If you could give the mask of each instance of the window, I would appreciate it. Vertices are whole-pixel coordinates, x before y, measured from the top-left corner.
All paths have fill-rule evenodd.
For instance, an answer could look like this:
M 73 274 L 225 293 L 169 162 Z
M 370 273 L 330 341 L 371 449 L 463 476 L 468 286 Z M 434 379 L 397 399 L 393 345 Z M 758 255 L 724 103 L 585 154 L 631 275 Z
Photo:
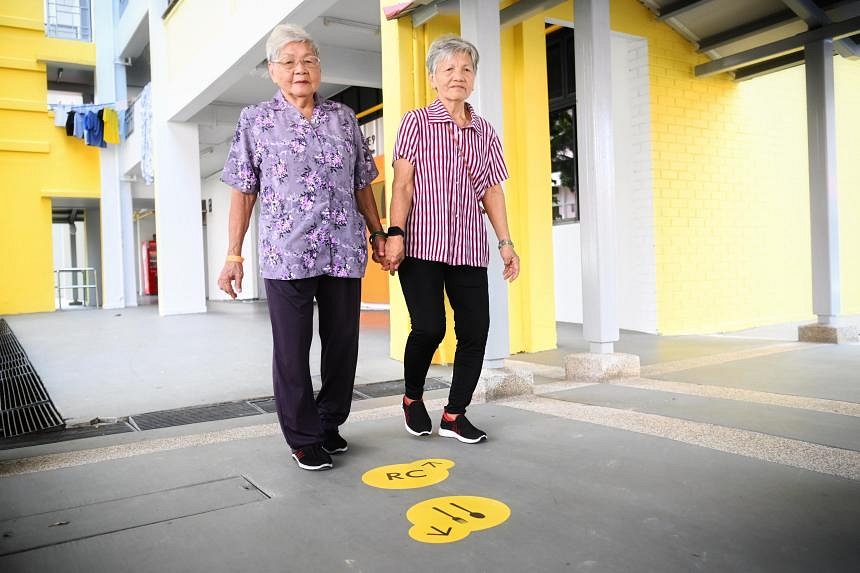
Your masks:
M 90 14 L 90 0 L 45 0 L 45 10 L 46 24 L 45 28 L 47 36 L 56 38 L 87 41 L 92 41 Z
M 547 55 L 547 67 L 552 177 L 552 214 L 554 222 L 564 222 L 579 221 L 579 194 L 577 174 L 576 119 L 576 104 L 573 41 L 573 29 L 562 28 L 547 35 L 546 45 Z
M 579 221 L 579 213 L 576 156 L 576 132 L 575 107 L 567 107 L 550 113 L 550 140 L 551 148 L 553 221 Z

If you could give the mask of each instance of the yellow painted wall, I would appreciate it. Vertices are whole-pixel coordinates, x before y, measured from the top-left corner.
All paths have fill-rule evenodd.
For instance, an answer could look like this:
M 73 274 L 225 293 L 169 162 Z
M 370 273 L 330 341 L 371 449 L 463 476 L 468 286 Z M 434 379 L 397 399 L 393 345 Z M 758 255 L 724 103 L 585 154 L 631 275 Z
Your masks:
M 836 58 L 835 63 L 835 74 L 836 80 L 837 160 L 840 226 L 840 247 L 842 310 L 844 314 L 860 314 L 860 140 L 856 137 L 860 130 L 860 110 L 857 105 L 857 94 L 860 94 L 860 62 Z
M 416 106 L 416 84 L 420 82 L 421 66 L 414 66 L 414 46 L 420 33 L 413 31 L 410 19 L 405 18 L 389 22 L 386 21 L 381 7 L 386 3 L 382 0 L 380 5 L 381 21 L 382 63 L 382 77 L 384 102 L 383 113 L 383 122 L 385 149 L 383 155 L 391 158 L 398 128 L 403 114 Z M 401 361 L 409 330 L 409 318 L 402 292 L 396 277 L 391 277 L 389 284 L 390 356 Z M 391 183 L 393 179 L 393 168 L 390 162 L 385 163 L 386 196 L 388 200 L 390 213 Z
M 548 93 L 546 65 L 546 45 L 544 17 L 537 17 L 502 30 L 502 98 L 508 105 L 504 106 L 504 137 L 505 157 L 511 177 L 505 185 L 506 199 L 512 236 L 522 263 L 521 276 L 509 287 L 509 312 L 511 353 L 540 351 L 555 348 L 557 341 L 555 314 L 552 239 L 551 175 Z
M 636 0 L 613 0 L 611 6 L 611 29 L 646 38 L 648 45 L 652 132 L 652 166 L 656 239 L 658 330 L 665 334 L 715 332 L 811 318 L 811 285 L 806 131 L 803 68 L 799 67 L 745 82 L 734 82 L 727 74 L 695 79 L 692 67 L 708 60 Z M 860 231 L 860 204 L 857 167 L 858 143 L 846 134 L 860 126 L 860 110 L 853 104 L 860 79 L 860 64 L 837 58 L 837 120 L 839 127 L 839 172 L 844 313 L 860 311 Z M 574 10 L 570 1 L 548 12 L 555 17 L 570 20 Z
M 45 38 L 43 24 L 43 2 L 39 0 L 5 0 L 0 3 L 0 172 L 3 176 L 0 180 L 0 257 L 12 271 L 11 279 L 0 283 L 0 314 L 54 311 L 51 220 L 51 196 L 78 197 L 100 197 L 98 150 L 66 136 L 63 128 L 53 126 L 53 117 L 47 110 L 47 81 L 44 61 L 71 62 L 95 66 L 95 47 L 90 43 Z

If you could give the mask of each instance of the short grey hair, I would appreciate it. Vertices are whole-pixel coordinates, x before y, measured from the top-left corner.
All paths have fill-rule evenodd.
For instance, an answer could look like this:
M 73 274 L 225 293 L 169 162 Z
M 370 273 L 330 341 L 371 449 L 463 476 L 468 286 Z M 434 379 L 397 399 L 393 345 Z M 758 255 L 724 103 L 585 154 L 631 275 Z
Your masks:
M 478 51 L 474 45 L 460 37 L 452 34 L 446 34 L 433 41 L 428 50 L 426 60 L 426 64 L 429 74 L 434 74 L 436 67 L 440 63 L 449 59 L 457 54 L 466 54 L 471 58 L 475 73 L 477 71 L 479 56 Z
M 311 37 L 302 27 L 291 24 L 278 24 L 272 31 L 266 42 L 266 50 L 267 60 L 271 62 L 278 60 L 280 50 L 287 44 L 297 42 L 303 42 L 309 44 L 315 55 L 319 58 L 319 51 L 317 46 Z

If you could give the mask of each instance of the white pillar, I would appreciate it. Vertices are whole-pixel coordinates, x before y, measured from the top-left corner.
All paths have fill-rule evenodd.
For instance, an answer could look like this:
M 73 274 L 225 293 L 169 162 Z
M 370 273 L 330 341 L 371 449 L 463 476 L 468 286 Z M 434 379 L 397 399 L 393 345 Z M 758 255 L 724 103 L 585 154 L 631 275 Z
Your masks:
M 202 235 L 201 189 L 198 128 L 196 124 L 176 123 L 169 121 L 168 110 L 169 81 L 166 36 L 162 16 L 167 4 L 166 0 L 149 0 L 149 17 L 152 105 L 152 135 L 156 232 L 158 254 L 158 292 L 159 314 L 166 315 L 206 312 L 203 242 Z
M 805 45 L 810 202 L 813 292 L 813 311 L 818 317 L 818 324 L 835 325 L 841 310 L 840 286 L 838 208 L 837 195 L 836 147 L 833 58 L 833 43 L 831 38 Z
M 487 120 L 492 125 L 503 143 L 503 112 L 501 96 L 501 57 L 499 4 L 497 0 L 476 0 L 460 3 L 460 24 L 462 37 L 475 45 L 480 56 L 474 92 L 469 100 L 478 114 Z M 503 266 L 497 250 L 498 239 L 491 230 L 488 235 L 490 255 L 488 271 L 490 310 L 490 328 L 484 362 L 484 368 L 502 368 L 504 359 L 510 355 L 508 304 L 508 287 L 502 276 Z M 493 228 L 484 217 L 488 230 Z
M 575 70 L 577 105 L 577 130 L 578 162 L 583 290 L 583 332 L 592 353 L 607 354 L 612 353 L 619 334 L 617 315 L 617 273 L 613 127 L 612 112 L 609 2 L 602 0 L 575 0 Z
M 100 215 L 102 250 L 101 264 L 102 286 L 100 290 L 104 308 L 122 308 L 128 306 L 136 306 L 137 300 L 135 287 L 134 258 L 132 239 L 132 220 L 131 197 L 127 185 L 122 185 L 119 180 L 121 171 L 118 146 L 109 144 L 106 148 L 100 150 L 100 164 L 101 198 Z M 113 2 L 96 2 L 93 7 L 93 25 L 97 59 L 95 89 L 95 103 L 106 103 L 115 106 L 126 99 L 126 85 L 125 68 L 116 62 L 115 32 L 118 20 Z

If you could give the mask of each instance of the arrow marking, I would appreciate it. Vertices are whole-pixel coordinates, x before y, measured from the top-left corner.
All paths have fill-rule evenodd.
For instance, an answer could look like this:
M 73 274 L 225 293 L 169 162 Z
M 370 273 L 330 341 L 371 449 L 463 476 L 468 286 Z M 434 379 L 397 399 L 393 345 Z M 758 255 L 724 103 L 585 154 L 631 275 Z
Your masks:
M 448 527 L 446 531 L 442 531 L 442 530 L 434 526 L 430 527 L 437 532 L 439 533 L 436 533 L 428 532 L 427 535 L 431 535 L 435 536 L 440 535 L 447 536 L 451 533 L 452 527 Z

